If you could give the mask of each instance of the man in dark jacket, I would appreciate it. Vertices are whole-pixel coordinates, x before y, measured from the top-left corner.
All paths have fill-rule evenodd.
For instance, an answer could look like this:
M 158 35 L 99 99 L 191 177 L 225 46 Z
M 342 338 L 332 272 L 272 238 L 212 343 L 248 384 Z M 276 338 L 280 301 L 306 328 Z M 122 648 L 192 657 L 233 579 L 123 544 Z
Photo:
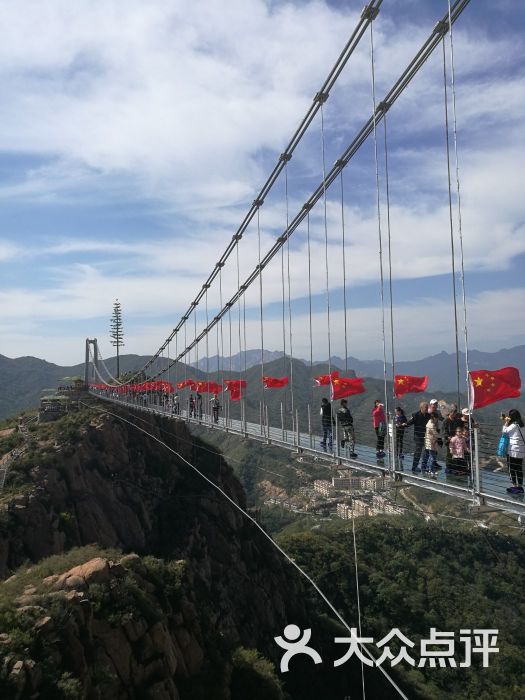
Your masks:
M 328 443 L 328 450 L 331 452 L 333 448 L 332 435 L 332 426 L 334 421 L 332 411 L 332 407 L 327 398 L 322 398 L 320 413 L 323 433 L 323 437 L 320 446 L 326 451 Z
M 342 432 L 341 447 L 344 448 L 347 443 L 350 449 L 350 457 L 355 459 L 358 455 L 355 452 L 355 435 L 353 423 L 353 418 L 347 404 L 347 399 L 342 399 L 340 403 L 340 407 L 337 412 L 337 418 Z
M 420 472 L 418 465 L 423 450 L 426 431 L 426 426 L 429 420 L 428 409 L 428 403 L 424 402 L 420 402 L 420 410 L 412 414 L 412 417 L 407 421 L 407 426 L 414 425 L 414 450 L 412 472 Z

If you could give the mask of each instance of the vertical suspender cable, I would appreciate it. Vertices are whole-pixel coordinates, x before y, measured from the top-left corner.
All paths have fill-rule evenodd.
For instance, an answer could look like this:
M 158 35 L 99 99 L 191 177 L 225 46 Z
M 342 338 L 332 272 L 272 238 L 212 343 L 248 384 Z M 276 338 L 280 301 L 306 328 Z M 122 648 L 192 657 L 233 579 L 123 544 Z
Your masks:
M 260 326 L 261 348 L 260 362 L 261 366 L 261 421 L 264 425 L 265 419 L 264 383 L 264 337 L 263 314 L 263 272 L 261 266 L 261 242 L 260 219 L 260 202 L 257 211 L 257 223 L 258 245 L 259 286 L 260 316 Z
M 221 315 L 220 324 L 220 337 L 221 343 L 220 362 L 221 378 L 220 383 L 224 386 L 224 337 L 223 322 L 223 318 Z M 222 277 L 222 266 L 219 271 L 219 309 L 223 309 Z M 223 417 L 225 414 L 225 408 L 223 405 Z M 223 394 L 224 396 L 224 389 Z
M 313 390 L 313 339 L 312 316 L 312 299 L 311 276 L 311 255 L 310 232 L 310 213 L 308 210 L 307 217 L 307 240 L 308 262 L 308 287 L 309 309 L 309 329 L 310 351 L 310 380 L 308 414 L 308 427 L 310 443 L 310 447 L 312 447 L 311 414 L 311 405 L 314 399 Z
M 205 344 L 206 358 L 206 380 L 209 384 L 210 380 L 209 367 L 209 334 L 207 331 L 206 336 Z M 205 308 L 206 324 L 206 328 L 208 328 L 209 322 L 208 297 L 208 284 L 205 291 Z M 208 397 L 206 403 L 205 412 L 207 416 L 209 407 L 210 409 L 209 395 L 208 391 Z
M 288 305 L 289 339 L 290 373 L 291 412 L 292 414 L 292 426 L 294 423 L 295 416 L 294 405 L 293 369 L 293 343 L 292 322 L 291 299 L 291 286 L 290 263 L 290 238 L 288 235 L 287 240 L 287 267 L 288 289 Z M 286 228 L 288 231 L 289 223 L 289 206 L 288 183 L 288 166 L 285 162 L 285 186 L 286 208 Z
M 193 310 L 194 320 L 194 341 L 196 341 L 197 337 L 197 307 L 195 306 Z M 195 345 L 195 363 L 197 371 L 200 369 L 199 364 L 198 341 Z
M 285 285 L 284 262 L 284 245 L 281 248 L 281 277 L 282 299 L 282 324 L 283 346 L 283 375 L 287 373 L 286 332 L 285 309 Z M 284 438 L 284 431 L 286 424 L 286 419 L 287 391 L 285 387 L 282 394 L 283 398 L 282 407 L 284 404 L 284 413 L 282 409 L 282 416 L 283 436 Z
M 238 305 L 238 333 L 239 355 L 239 381 L 242 377 L 242 347 L 241 324 L 241 300 L 239 296 Z M 236 244 L 236 256 L 237 278 L 237 291 L 240 292 L 240 270 L 239 247 L 239 240 L 237 237 Z M 245 404 L 244 393 L 241 389 L 241 431 L 244 431 L 244 418 Z
M 458 228 L 460 247 L 461 281 L 464 324 L 465 359 L 466 369 L 466 377 L 468 406 L 472 409 L 473 401 L 469 371 L 468 329 L 464 263 L 464 253 L 462 223 L 459 169 L 458 147 L 457 140 L 457 120 L 456 101 L 455 78 L 454 53 L 451 8 L 451 2 L 448 0 L 448 10 L 450 45 L 451 75 L 453 118 L 454 152 L 455 158 L 456 189 L 458 220 Z M 473 436 L 472 414 L 469 412 L 469 435 Z M 477 472 L 479 467 L 477 460 L 479 457 L 477 450 L 473 452 Z M 475 488 L 473 484 L 473 497 Z
M 188 363 L 185 354 L 184 356 L 184 380 L 186 384 L 187 378 L 188 367 Z M 187 323 L 185 319 L 184 326 L 184 348 L 187 349 Z M 187 397 L 186 404 L 186 417 L 189 418 L 189 397 Z
M 317 96 L 321 103 L 320 111 L 321 115 L 321 144 L 322 160 L 323 182 L 323 197 L 324 219 L 325 253 L 326 298 L 327 310 L 327 331 L 328 353 L 328 374 L 331 375 L 331 336 L 330 313 L 329 273 L 328 233 L 327 218 L 327 202 L 326 179 L 325 137 L 324 128 L 324 110 L 323 105 L 329 95 L 323 94 Z M 330 381 L 330 389 L 333 388 Z
M 307 218 L 307 240 L 308 262 L 308 285 L 309 307 L 309 326 L 310 348 L 310 372 L 313 377 L 313 339 L 312 316 L 312 297 L 311 274 L 311 253 L 310 230 L 310 214 L 308 211 Z
M 371 21 L 370 27 L 371 63 L 372 98 L 373 104 L 373 131 L 375 172 L 376 186 L 376 201 L 378 225 L 379 258 L 380 268 L 380 288 L 382 331 L 383 363 L 384 395 L 385 399 L 385 414 L 388 415 L 389 408 L 387 385 L 386 333 L 385 328 L 384 278 L 382 238 L 380 196 L 379 167 L 377 133 L 377 125 L 376 104 L 375 81 L 374 49 L 373 32 L 373 24 Z
M 232 369 L 232 332 L 231 311 L 231 307 L 229 307 L 228 310 L 229 337 L 229 365 L 230 379 L 233 370 Z
M 383 117 L 384 133 L 385 178 L 386 194 L 387 228 L 388 252 L 389 291 L 390 313 L 391 349 L 392 371 L 392 386 L 393 394 L 395 391 L 395 352 L 394 329 L 393 294 L 392 271 L 391 231 L 390 212 L 390 200 L 389 177 L 388 149 L 387 128 L 387 115 L 386 111 Z
M 170 344 L 168 341 L 167 348 L 167 379 L 168 383 L 172 383 L 170 381 L 170 373 L 171 375 L 170 368 L 170 364 L 171 366 L 170 359 Z
M 456 273 L 455 264 L 455 250 L 452 197 L 451 167 L 450 162 L 450 145 L 449 134 L 448 101 L 445 37 L 442 38 L 443 69 L 444 95 L 445 121 L 446 155 L 447 163 L 448 193 L 449 217 L 451 256 L 452 282 L 453 305 L 454 315 L 455 338 L 457 393 L 457 406 L 459 411 L 461 401 L 460 396 L 460 369 L 459 346 L 458 312 L 457 307 Z
M 178 374 L 177 370 L 178 366 L 178 362 L 176 360 L 174 367 L 174 372 L 175 376 L 174 381 L 175 385 L 175 389 L 177 392 L 177 386 Z M 178 355 L 178 333 L 179 332 L 175 333 L 175 356 L 177 359 Z M 179 400 L 179 404 L 180 406 L 180 402 Z
M 345 234 L 344 200 L 344 192 L 343 169 L 340 174 L 341 196 L 341 210 L 342 232 L 342 253 L 343 275 L 343 299 L 344 321 L 344 333 L 345 355 L 345 371 L 348 372 L 348 350 L 347 327 L 347 305 L 346 282 L 346 257 Z

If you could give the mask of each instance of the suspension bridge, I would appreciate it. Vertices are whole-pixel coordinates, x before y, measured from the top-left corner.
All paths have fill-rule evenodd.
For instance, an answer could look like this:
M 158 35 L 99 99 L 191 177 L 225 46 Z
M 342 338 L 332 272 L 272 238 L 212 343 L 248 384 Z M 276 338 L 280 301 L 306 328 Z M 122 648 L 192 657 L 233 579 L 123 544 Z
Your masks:
M 393 181 L 389 145 L 396 102 L 431 61 L 441 76 L 443 185 L 447 222 L 443 235 L 450 243 L 449 266 L 451 335 L 456 350 L 456 390 L 458 407 L 463 393 L 470 405 L 468 316 L 459 160 L 453 27 L 468 6 L 469 0 L 449 1 L 447 11 L 430 26 L 426 38 L 393 84 L 380 95 L 377 82 L 374 31 L 383 0 L 373 0 L 364 8 L 349 39 L 304 116 L 224 250 L 177 324 L 143 366 L 125 380 L 111 375 L 95 339 L 86 339 L 85 380 L 94 396 L 131 410 L 158 414 L 311 456 L 332 471 L 347 469 L 378 474 L 383 478 L 469 501 L 474 505 L 525 516 L 524 498 L 507 494 L 509 482 L 504 464 L 495 458 L 498 428 L 477 422 L 468 414 L 471 458 L 467 474 L 459 476 L 443 469 L 432 475 L 412 470 L 412 430 L 407 430 L 402 458 L 396 445 L 393 415 L 397 341 L 403 331 L 395 322 L 395 224 L 391 199 Z M 323 445 L 319 436 L 320 394 L 313 381 L 315 374 L 314 352 L 326 352 L 326 382 L 320 382 L 335 397 L 336 380 L 355 380 L 347 363 L 354 336 L 350 287 L 356 272 L 352 257 L 361 233 L 348 226 L 348 210 L 354 193 L 345 186 L 345 177 L 366 148 L 373 189 L 379 306 L 378 329 L 383 359 L 382 397 L 387 423 L 384 452 L 374 448 L 363 426 L 355 426 L 355 446 L 345 442 L 340 423 L 334 422 L 332 445 Z M 352 59 L 364 46 L 369 66 L 369 113 L 345 138 L 330 167 L 334 142 L 328 142 L 330 97 L 336 86 L 352 68 Z M 318 144 L 318 161 L 315 167 L 319 178 L 307 192 L 297 186 L 291 196 L 293 180 L 304 182 L 292 166 L 304 141 Z M 275 337 L 276 328 L 282 339 L 282 377 L 269 377 L 265 349 L 269 336 Z M 254 347 L 261 350 L 256 372 L 251 368 L 251 389 L 247 393 L 248 351 Z M 340 378 L 335 376 L 331 357 L 339 351 L 347 364 Z M 308 348 L 309 360 L 299 363 L 296 348 Z M 465 354 L 466 372 L 459 365 L 460 347 Z M 274 236 L 276 211 L 281 219 L 278 236 Z M 196 405 L 190 391 L 201 394 L 201 403 Z M 240 358 L 237 369 L 232 366 L 232 357 Z M 269 398 L 269 392 L 279 392 L 279 399 Z

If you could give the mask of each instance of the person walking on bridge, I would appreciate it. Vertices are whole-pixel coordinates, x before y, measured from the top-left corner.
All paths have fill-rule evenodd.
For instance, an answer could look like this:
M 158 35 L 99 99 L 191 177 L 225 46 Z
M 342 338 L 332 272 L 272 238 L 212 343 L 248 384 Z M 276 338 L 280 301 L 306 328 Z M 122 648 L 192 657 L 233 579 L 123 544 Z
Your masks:
M 523 481 L 523 460 L 525 456 L 525 450 L 524 423 L 520 413 L 516 408 L 509 411 L 508 416 L 504 416 L 503 434 L 509 435 L 509 443 L 507 453 L 507 460 L 512 486 L 506 489 L 508 493 L 515 494 L 524 494 Z
M 213 422 L 217 424 L 219 421 L 219 413 L 221 406 L 217 395 L 214 395 L 214 396 L 211 401 L 212 406 Z
M 374 407 L 372 411 L 372 419 L 373 425 L 376 435 L 376 457 L 381 460 L 385 455 L 384 448 L 384 444 L 386 432 L 386 419 L 382 403 L 378 400 L 374 400 Z
M 407 422 L 407 426 L 414 425 L 414 450 L 412 470 L 414 472 L 420 471 L 418 465 L 423 450 L 426 432 L 426 427 L 429 419 L 428 412 L 428 402 L 421 402 L 420 405 L 419 411 L 413 413 L 411 418 Z
M 340 403 L 340 407 L 337 412 L 337 418 L 343 434 L 343 438 L 341 440 L 341 447 L 343 448 L 348 445 L 350 452 L 350 458 L 355 458 L 358 456 L 355 452 L 355 434 L 353 422 L 353 417 L 348 407 L 347 399 L 342 399 Z
M 332 404 L 324 397 L 321 402 L 321 407 L 320 412 L 323 435 L 320 445 L 326 452 L 328 445 L 328 450 L 331 452 L 333 448 L 333 427 L 334 420 L 332 410 Z

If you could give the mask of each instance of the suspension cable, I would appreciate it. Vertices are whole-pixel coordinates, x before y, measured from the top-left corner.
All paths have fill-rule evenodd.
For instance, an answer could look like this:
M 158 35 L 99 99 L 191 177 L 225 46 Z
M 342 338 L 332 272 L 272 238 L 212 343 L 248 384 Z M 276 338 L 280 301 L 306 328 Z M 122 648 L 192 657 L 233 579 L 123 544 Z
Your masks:
M 318 98 L 321 103 L 321 152 L 322 162 L 323 184 L 323 218 L 324 228 L 325 250 L 325 269 L 326 291 L 327 327 L 328 361 L 328 374 L 331 378 L 331 336 L 330 313 L 329 271 L 328 225 L 327 224 L 327 198 L 326 175 L 325 137 L 324 122 L 324 111 L 323 104 L 328 97 L 324 95 L 319 95 Z M 330 388 L 332 388 L 331 380 L 330 378 Z
M 291 236 L 306 216 L 308 212 L 323 196 L 326 190 L 377 127 L 377 124 L 400 96 L 440 42 L 442 37 L 448 30 L 449 24 L 454 23 L 469 4 L 470 0 L 456 0 L 451 10 L 450 21 L 446 22 L 448 15 L 437 23 L 419 51 L 381 102 L 377 105 L 377 109 L 360 130 L 354 139 L 334 165 L 323 181 L 319 185 L 299 212 L 290 223 L 286 231 L 282 233 L 257 267 L 250 274 L 241 287 L 240 295 L 246 290 L 280 250 L 289 236 Z M 203 329 L 198 339 L 208 333 L 215 324 L 219 322 L 237 300 L 238 296 L 236 293 L 219 312 L 207 328 Z M 222 258 L 207 282 L 211 283 L 223 264 Z M 173 332 L 177 331 L 187 319 L 186 314 Z M 201 297 L 197 297 L 194 303 L 198 303 Z M 192 348 L 186 348 L 182 356 Z M 148 364 L 156 359 L 154 355 Z M 365 10 L 369 10 L 370 4 Z
M 288 236 L 287 241 L 287 269 L 288 291 L 288 312 L 289 334 L 290 376 L 291 411 L 292 415 L 292 426 L 295 425 L 294 396 L 293 373 L 293 339 L 292 322 L 291 299 L 291 285 L 290 262 L 290 240 Z M 288 178 L 288 163 L 286 163 L 284 171 L 285 173 L 285 187 L 286 209 L 286 229 L 289 225 L 289 201 Z M 296 434 L 297 427 L 295 426 L 294 435 Z
M 464 256 L 461 201 L 457 129 L 457 121 L 454 52 L 452 25 L 452 13 L 450 0 L 448 0 L 448 22 L 450 42 L 451 82 L 452 96 L 453 127 L 456 185 L 456 196 L 459 240 L 460 244 L 460 262 L 464 333 L 465 361 L 468 408 L 473 409 L 473 391 L 470 379 L 468 330 Z M 473 444 L 473 471 L 477 471 L 479 467 L 479 453 Z M 468 413 L 469 436 L 473 436 L 473 426 L 472 409 Z M 472 479 L 472 499 L 476 504 L 476 480 Z
M 461 281 L 462 298 L 464 322 L 464 337 L 467 391 L 468 402 L 469 408 L 472 404 L 472 395 L 471 386 L 469 378 L 469 351 L 465 278 L 463 234 L 462 223 L 461 198 L 460 186 L 457 129 L 456 93 L 455 84 L 455 76 L 454 53 L 452 23 L 452 14 L 451 1 L 448 0 L 448 26 L 450 42 L 451 79 L 452 97 L 453 127 L 456 185 L 457 212 L 458 222 L 458 230 L 460 246 L 460 259 Z M 469 430 L 472 431 L 472 416 L 469 412 Z
M 342 241 L 342 254 L 343 276 L 343 300 L 344 322 L 344 333 L 345 355 L 345 372 L 348 372 L 348 348 L 347 325 L 347 302 L 346 279 L 346 255 L 345 232 L 344 200 L 344 192 L 343 171 L 341 171 L 340 176 L 341 202 Z
M 262 270 L 260 270 L 259 281 L 260 320 L 261 353 L 260 357 L 261 371 L 261 424 L 265 424 L 265 410 L 264 387 L 264 335 L 263 312 L 263 279 Z M 260 269 L 261 263 L 261 241 L 260 218 L 260 208 L 257 206 L 257 224 L 258 246 L 258 268 Z
M 385 397 L 385 414 L 388 418 L 389 410 L 387 383 L 387 369 L 386 346 L 385 319 L 384 286 L 383 254 L 380 193 L 379 168 L 376 114 L 376 99 L 375 76 L 374 48 L 373 29 L 373 22 L 370 26 L 371 75 L 372 100 L 373 104 L 373 131 L 374 157 L 376 188 L 376 199 L 378 232 L 380 284 L 381 318 L 382 322 L 381 326 L 382 336 L 383 362 L 384 397 Z M 390 458 L 390 452 L 388 451 L 389 460 Z
M 387 116 L 386 113 L 383 120 L 384 130 L 384 146 L 385 168 L 386 203 L 387 219 L 388 260 L 389 290 L 390 322 L 392 373 L 392 388 L 393 394 L 395 397 L 395 353 L 394 330 L 393 290 L 392 271 L 392 257 L 391 234 L 390 205 L 389 171 L 388 152 L 387 125 Z
M 239 381 L 242 377 L 242 351 L 241 328 L 241 299 L 239 296 L 238 303 L 238 333 L 239 355 Z M 239 241 L 237 241 L 236 250 L 237 283 L 238 290 L 240 293 L 240 269 L 239 246 Z M 241 423 L 244 428 L 244 419 L 245 405 L 244 392 L 240 391 L 241 403 Z
M 308 286 L 309 308 L 309 325 L 310 347 L 310 372 L 313 376 L 313 339 L 312 316 L 312 296 L 311 273 L 311 253 L 310 230 L 310 214 L 308 210 L 307 217 L 307 239 L 308 261 Z
M 319 91 L 328 94 L 333 87 L 361 39 L 370 21 L 371 21 L 366 13 L 362 13 L 358 21 L 357 25 L 328 75 Z M 206 284 L 211 284 L 217 276 L 219 270 L 226 262 L 233 251 L 235 242 L 240 235 L 241 238 L 254 217 L 259 205 L 254 203 L 249 210 L 220 259 L 207 279 Z M 285 150 L 285 154 L 291 157 L 304 136 L 319 110 L 320 105 L 315 98 L 292 137 Z M 280 157 L 259 193 L 255 201 L 263 202 L 275 184 L 284 167 L 284 162 Z M 191 309 L 199 303 L 203 296 L 202 289 L 165 342 L 166 343 L 172 339 L 175 332 L 180 329 L 185 322 Z M 137 374 L 147 369 L 160 354 L 161 348 L 157 351 Z M 371 0 L 366 7 L 373 8 L 378 12 L 383 0 Z
M 448 193 L 449 220 L 451 255 L 452 287 L 455 339 L 456 361 L 457 399 L 457 407 L 459 411 L 461 401 L 460 396 L 460 369 L 459 346 L 459 336 L 456 281 L 454 228 L 453 219 L 452 188 L 451 175 L 449 130 L 448 101 L 445 37 L 443 37 L 442 42 L 444 98 L 445 128 L 446 153 L 447 171 Z

